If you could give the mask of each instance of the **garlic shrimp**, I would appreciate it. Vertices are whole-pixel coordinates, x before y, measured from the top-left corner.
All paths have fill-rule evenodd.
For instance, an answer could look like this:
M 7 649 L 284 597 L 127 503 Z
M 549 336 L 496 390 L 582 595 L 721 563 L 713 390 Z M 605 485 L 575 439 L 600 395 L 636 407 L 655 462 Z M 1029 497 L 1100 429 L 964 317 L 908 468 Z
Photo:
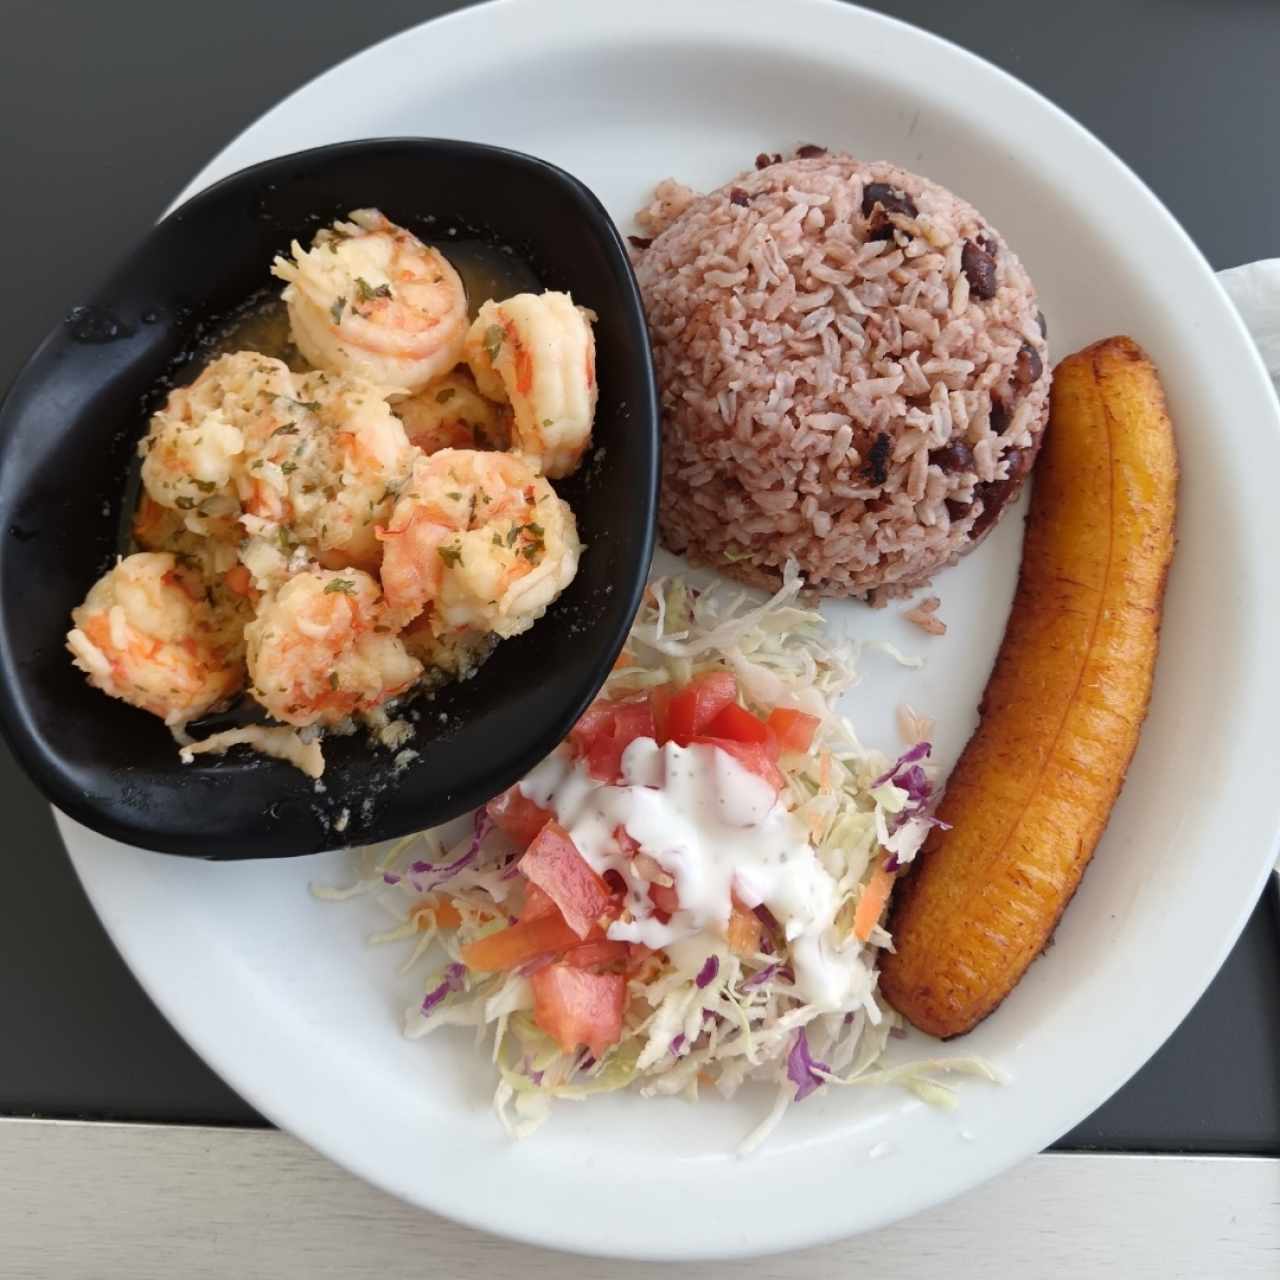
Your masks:
M 240 689 L 244 678 L 239 624 L 211 606 L 199 574 L 183 566 L 171 552 L 139 552 L 122 559 L 92 587 L 83 603 L 74 610 L 66 644 L 76 664 L 96 688 L 163 719 L 169 726 L 179 726 L 208 712 Z
M 402 422 L 410 442 L 428 454 L 447 448 L 506 449 L 510 443 L 511 427 L 511 409 L 480 394 L 471 375 L 462 367 L 435 381 L 414 396 L 394 402 L 393 409 Z
M 481 392 L 493 400 L 510 402 L 514 417 L 512 449 L 529 459 L 553 480 L 573 473 L 589 445 L 597 400 L 594 339 L 590 313 L 575 305 L 568 293 L 519 294 L 501 301 L 484 302 L 467 334 L 464 354 Z
M 296 575 L 260 601 L 256 617 L 245 630 L 251 695 L 277 720 L 300 727 L 337 724 L 355 715 L 369 712 L 410 689 L 422 674 L 422 665 L 409 655 L 387 620 L 382 594 L 375 579 L 360 570 L 309 569 Z
M 247 444 L 245 465 L 239 477 L 244 529 L 251 540 L 241 553 L 258 589 L 268 589 L 312 558 L 327 568 L 356 567 L 376 571 L 381 553 L 374 529 L 389 518 L 396 495 L 407 479 L 416 452 L 380 389 L 358 378 L 319 372 L 296 377 L 289 418 L 263 439 Z
M 461 279 L 445 256 L 374 209 L 362 209 L 316 234 L 309 251 L 293 241 L 290 259 L 277 256 L 271 271 L 288 284 L 282 294 L 288 309 L 293 340 L 304 357 L 317 368 L 353 374 L 400 394 L 412 394 L 450 370 L 460 360 L 468 322 L 466 295 Z
M 419 459 L 383 533 L 382 581 L 389 608 L 402 625 L 424 613 L 435 635 L 466 629 L 508 638 L 529 628 L 575 576 L 581 549 L 573 513 L 527 461 L 513 454 L 467 450 L 444 450 Z

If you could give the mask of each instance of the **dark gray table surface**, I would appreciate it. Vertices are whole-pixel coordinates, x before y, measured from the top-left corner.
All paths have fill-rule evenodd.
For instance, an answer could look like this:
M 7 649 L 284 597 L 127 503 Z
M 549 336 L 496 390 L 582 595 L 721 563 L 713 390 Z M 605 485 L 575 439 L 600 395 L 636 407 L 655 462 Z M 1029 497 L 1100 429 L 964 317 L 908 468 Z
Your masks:
M 8 0 L 0 49 L 0 183 L 7 232 L 0 244 L 4 304 L 0 309 L 0 387 L 6 386 L 30 350 L 138 236 L 215 150 L 295 86 L 375 40 L 459 5 L 428 0 L 310 0 L 306 5 L 223 0 L 212 6 L 184 6 L 158 0 Z M 1018 0 L 897 0 L 876 6 L 973 49 L 1043 91 L 1101 137 L 1157 191 L 1217 268 L 1280 253 L 1280 153 L 1269 134 L 1280 118 L 1280 5 L 1268 0 L 1094 0 L 1053 6 Z M 6 871 L 0 892 L 0 1114 L 261 1124 L 254 1112 L 201 1063 L 151 1005 L 111 946 L 74 877 L 45 804 L 0 745 L 0 798 Z M 1217 980 L 1174 1036 L 1134 1080 L 1063 1141 L 1062 1147 L 1280 1153 L 1280 919 L 1265 898 Z

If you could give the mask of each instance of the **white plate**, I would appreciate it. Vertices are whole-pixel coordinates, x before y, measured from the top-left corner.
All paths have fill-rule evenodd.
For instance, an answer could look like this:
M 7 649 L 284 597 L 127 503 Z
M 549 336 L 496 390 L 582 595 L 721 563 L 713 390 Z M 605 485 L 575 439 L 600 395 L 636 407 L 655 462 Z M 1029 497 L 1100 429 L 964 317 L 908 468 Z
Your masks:
M 965 1086 L 959 1112 L 942 1114 L 901 1093 L 840 1091 L 804 1102 L 755 1158 L 730 1154 L 767 1099 L 690 1105 L 628 1096 L 560 1107 L 548 1129 L 522 1145 L 507 1141 L 488 1109 L 491 1079 L 464 1036 L 402 1041 L 393 955 L 361 948 L 369 916 L 309 899 L 308 881 L 339 876 L 337 855 L 278 864 L 208 865 L 132 852 L 62 821 L 71 857 L 113 938 L 157 1004 L 200 1053 L 261 1112 L 360 1174 L 415 1203 L 481 1227 L 543 1244 L 608 1254 L 699 1257 L 788 1249 L 879 1226 L 969 1188 L 1056 1139 L 1121 1085 L 1173 1030 L 1209 981 L 1241 929 L 1274 858 L 1280 747 L 1270 721 L 1280 701 L 1280 670 L 1269 655 L 1280 582 L 1256 514 L 1273 511 L 1280 456 L 1276 401 L 1250 342 L 1203 259 L 1151 193 L 1092 137 L 1028 88 L 959 49 L 883 17 L 834 3 L 659 0 L 624 6 L 581 0 L 537 0 L 469 10 L 378 45 L 295 93 L 224 151 L 190 188 L 272 155 L 336 140 L 400 134 L 453 136 L 509 145 L 556 161 L 588 182 L 623 224 L 655 181 L 671 173 L 703 187 L 726 181 L 759 152 L 815 141 L 916 168 L 973 200 L 1018 250 L 1040 289 L 1057 355 L 1109 333 L 1130 332 L 1151 351 L 1165 376 L 1183 456 L 1181 543 L 1170 587 L 1156 695 L 1141 748 L 1099 854 L 1051 949 L 1008 1002 L 961 1046 L 1006 1068 L 1010 1087 Z M 949 765 L 969 731 L 1013 588 L 1021 521 L 1013 515 L 980 552 L 938 580 L 949 636 L 929 640 L 890 611 L 832 608 L 837 623 L 929 656 L 923 674 L 871 659 L 850 708 L 868 739 L 893 747 L 892 708 L 903 699 L 939 717 L 941 758 Z M 899 1056 L 933 1047 L 916 1037 L 894 1047 Z

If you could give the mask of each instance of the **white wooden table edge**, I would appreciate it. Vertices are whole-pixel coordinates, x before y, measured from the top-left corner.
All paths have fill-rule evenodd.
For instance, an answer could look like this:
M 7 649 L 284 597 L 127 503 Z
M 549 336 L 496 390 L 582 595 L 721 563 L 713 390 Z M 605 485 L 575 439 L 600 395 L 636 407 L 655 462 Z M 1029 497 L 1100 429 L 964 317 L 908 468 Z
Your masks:
M 344 1172 L 293 1138 L 275 1130 L 15 1119 L 0 1119 L 0 1166 L 6 1172 L 0 1202 L 0 1274 L 8 1280 L 159 1280 L 262 1276 L 280 1280 L 357 1276 L 484 1277 L 488 1280 L 580 1280 L 601 1275 L 629 1280 L 662 1272 L 663 1280 L 740 1280 L 743 1263 L 661 1264 L 608 1261 L 534 1249 L 471 1230 L 397 1201 Z M 1280 1274 L 1280 1159 L 1238 1156 L 1155 1156 L 1081 1153 L 1040 1155 L 984 1187 L 904 1223 L 843 1243 L 751 1261 L 752 1280 L 803 1280 L 873 1271 L 878 1280 L 945 1275 L 951 1280 L 1052 1277 L 1273 1277 Z

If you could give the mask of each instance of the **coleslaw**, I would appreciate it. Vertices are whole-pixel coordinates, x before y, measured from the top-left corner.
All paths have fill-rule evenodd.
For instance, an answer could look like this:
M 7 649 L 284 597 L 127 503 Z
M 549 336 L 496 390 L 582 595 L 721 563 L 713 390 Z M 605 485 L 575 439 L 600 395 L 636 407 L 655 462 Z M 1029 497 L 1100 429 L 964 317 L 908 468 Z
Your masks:
M 724 583 L 702 590 L 677 577 L 652 581 L 623 652 L 599 698 L 554 756 L 475 815 L 468 836 L 448 849 L 432 831 L 358 853 L 359 875 L 347 888 L 313 890 L 326 899 L 377 893 L 397 921 L 372 941 L 409 946 L 408 965 L 426 969 L 422 999 L 405 1012 L 404 1034 L 416 1038 L 449 1026 L 472 1028 L 488 1045 L 497 1076 L 494 1105 L 509 1133 L 523 1138 L 545 1121 L 553 1104 L 635 1086 L 643 1096 L 733 1094 L 750 1081 L 773 1087 L 773 1103 L 740 1147 L 749 1152 L 766 1138 L 790 1106 L 828 1085 L 896 1084 L 945 1106 L 953 1097 L 936 1075 L 956 1071 L 998 1079 L 979 1059 L 957 1058 L 879 1069 L 886 1044 L 902 1024 L 875 991 L 877 958 L 892 942 L 882 923 L 895 875 L 914 859 L 931 827 L 934 778 L 928 741 L 918 741 L 895 760 L 863 745 L 837 703 L 857 681 L 856 646 L 829 635 L 819 611 L 800 602 L 801 576 L 789 565 L 781 589 L 763 604 Z

